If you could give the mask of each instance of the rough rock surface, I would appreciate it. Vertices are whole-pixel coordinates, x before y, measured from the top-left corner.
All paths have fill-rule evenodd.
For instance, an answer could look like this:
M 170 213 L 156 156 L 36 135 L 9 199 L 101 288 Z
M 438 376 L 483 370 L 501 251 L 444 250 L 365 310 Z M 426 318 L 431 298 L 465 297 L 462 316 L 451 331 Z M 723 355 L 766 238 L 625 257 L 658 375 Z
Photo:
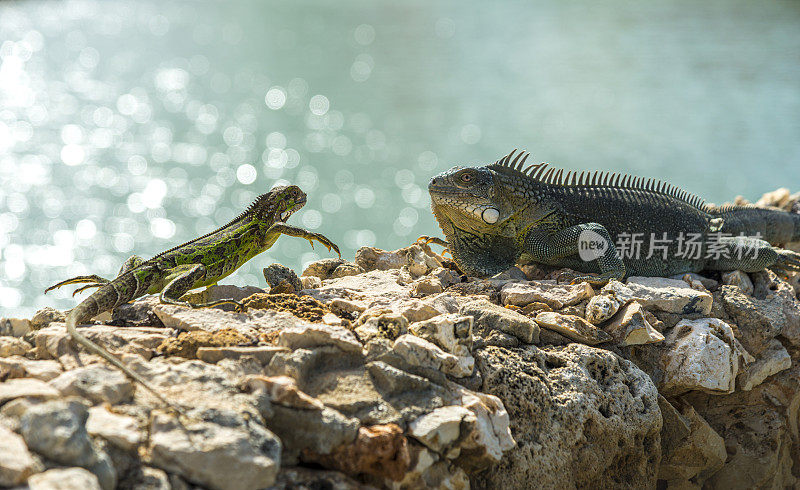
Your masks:
M 43 488 L 393 488 L 785 488 L 800 482 L 800 304 L 796 276 L 786 282 L 771 272 L 687 274 L 670 278 L 628 278 L 595 290 L 587 284 L 566 285 L 542 278 L 560 275 L 522 264 L 487 280 L 464 277 L 426 245 L 416 244 L 395 251 L 361 248 L 353 262 L 335 259 L 313 263 L 299 280 L 279 265 L 267 271 L 276 295 L 255 287 L 216 286 L 191 295 L 234 298 L 248 305 L 247 312 L 227 311 L 227 307 L 196 310 L 158 303 L 156 296 L 143 297 L 79 330 L 112 351 L 188 414 L 180 423 L 152 395 L 70 340 L 64 328 L 63 313 L 45 309 L 29 319 L 0 319 L 0 441 L 0 486 Z

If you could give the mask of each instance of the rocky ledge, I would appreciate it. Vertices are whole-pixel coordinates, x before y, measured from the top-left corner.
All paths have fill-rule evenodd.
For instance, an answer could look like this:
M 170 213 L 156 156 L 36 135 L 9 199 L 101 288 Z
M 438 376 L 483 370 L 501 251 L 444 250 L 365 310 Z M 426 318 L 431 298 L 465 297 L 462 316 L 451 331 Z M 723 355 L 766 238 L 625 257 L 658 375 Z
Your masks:
M 524 265 L 487 280 L 464 277 L 427 246 L 414 245 L 392 252 L 363 247 L 352 262 L 327 259 L 310 265 L 300 278 L 277 264 L 264 270 L 270 289 L 217 286 L 193 295 L 193 302 L 231 296 L 244 302 L 248 311 L 197 310 L 160 304 L 148 296 L 97 319 L 97 325 L 80 328 L 85 335 L 116 352 L 129 365 L 188 413 L 179 417 L 126 377 L 69 341 L 60 311 L 42 310 L 29 320 L 0 318 L 0 487 L 59 488 L 247 489 L 258 488 L 571 488 L 575 487 L 636 488 L 785 488 L 800 483 L 800 309 L 798 277 L 782 280 L 769 271 L 749 275 L 735 271 L 714 277 L 691 274 L 673 278 L 632 277 L 595 290 L 587 284 L 557 284 L 558 273 Z

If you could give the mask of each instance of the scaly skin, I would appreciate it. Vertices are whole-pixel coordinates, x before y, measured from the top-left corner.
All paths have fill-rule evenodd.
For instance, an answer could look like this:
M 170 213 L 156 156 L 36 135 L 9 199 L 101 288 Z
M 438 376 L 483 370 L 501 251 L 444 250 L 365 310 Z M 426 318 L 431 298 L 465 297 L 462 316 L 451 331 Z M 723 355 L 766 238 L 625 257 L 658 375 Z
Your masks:
M 244 307 L 234 300 L 221 300 L 208 303 L 191 304 L 178 298 L 191 289 L 214 284 L 232 273 L 253 257 L 270 248 L 282 234 L 308 239 L 312 246 L 315 240 L 340 255 L 338 246 L 322 235 L 289 225 L 284 222 L 306 203 L 306 195 L 296 186 L 274 188 L 266 194 L 259 196 L 246 211 L 219 229 L 166 251 L 148 260 L 133 256 L 126 261 L 117 277 L 110 281 L 95 275 L 74 277 L 50 287 L 45 292 L 70 284 L 90 283 L 74 292 L 94 287 L 100 288 L 70 311 L 66 319 L 66 327 L 71 338 L 90 351 L 100 356 L 146 388 L 163 402 L 180 412 L 181 410 L 163 397 L 141 376 L 133 371 L 106 350 L 88 339 L 77 331 L 76 327 L 97 315 L 145 295 L 160 293 L 160 302 L 195 308 L 209 307 L 221 304 L 234 304 L 240 309 Z
M 800 270 L 800 254 L 771 246 L 800 239 L 800 216 L 779 210 L 734 206 L 713 210 L 705 206 L 700 199 L 662 182 L 616 174 L 598 173 L 590 174 L 556 171 L 545 164 L 523 167 L 528 154 L 513 152 L 494 164 L 473 168 L 456 167 L 433 178 L 429 186 L 433 212 L 447 239 L 448 248 L 462 271 L 475 276 L 490 276 L 505 270 L 522 259 L 597 275 L 576 276 L 573 280 L 599 284 L 633 275 L 662 276 L 705 270 L 738 270 L 752 272 L 769 268 L 781 273 Z M 584 261 L 579 257 L 579 237 L 585 238 L 589 234 L 608 246 L 592 260 Z M 620 238 L 632 233 L 643 233 L 642 254 L 619 254 L 615 245 Z M 679 242 L 681 236 L 687 237 L 695 233 L 701 246 L 698 255 L 680 256 L 687 242 Z M 656 249 L 648 258 L 651 233 L 659 240 L 665 232 L 668 242 L 664 242 L 666 250 Z M 750 238 L 758 233 L 764 239 Z

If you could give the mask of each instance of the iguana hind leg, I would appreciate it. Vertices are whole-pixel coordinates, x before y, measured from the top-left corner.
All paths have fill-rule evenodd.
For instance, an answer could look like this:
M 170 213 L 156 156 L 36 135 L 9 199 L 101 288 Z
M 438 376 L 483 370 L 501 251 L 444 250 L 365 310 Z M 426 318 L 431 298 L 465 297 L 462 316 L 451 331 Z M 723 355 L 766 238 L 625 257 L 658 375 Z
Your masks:
M 180 300 L 180 297 L 191 289 L 193 289 L 195 284 L 205 278 L 207 271 L 205 267 L 201 264 L 189 264 L 172 268 L 167 278 L 168 282 L 161 292 L 159 297 L 160 303 L 170 304 L 194 308 L 206 308 L 224 304 L 235 304 L 238 310 L 244 310 L 244 306 L 239 302 L 232 299 L 225 299 L 204 303 L 192 303 Z
M 98 287 L 111 281 L 96 275 L 95 275 L 85 275 L 81 276 L 77 276 L 60 282 L 45 289 L 45 294 L 52 290 L 60 288 L 67 285 L 77 284 L 92 283 L 88 286 L 85 286 L 75 291 L 73 295 L 84 289 L 92 287 Z
M 308 240 L 312 248 L 314 247 L 314 241 L 317 241 L 325 246 L 329 251 L 334 250 L 341 259 L 341 254 L 338 246 L 322 234 L 311 232 L 304 229 L 279 222 L 272 225 L 268 230 L 268 234 L 273 234 L 284 235 L 302 238 Z
M 563 258 L 574 258 L 581 257 L 586 262 L 596 262 L 599 271 L 599 275 L 585 275 L 573 277 L 571 283 L 588 282 L 593 285 L 603 285 L 612 279 L 622 279 L 626 273 L 626 267 L 619 255 L 609 234 L 605 227 L 597 223 L 586 223 L 566 228 L 556 232 L 548 232 L 532 228 L 525 237 L 523 249 L 532 257 L 534 261 L 550 265 L 557 265 L 563 262 Z M 594 248 L 590 249 L 583 258 L 580 252 L 581 244 L 595 243 Z
M 71 294 L 74 296 L 80 292 L 90 288 L 96 288 L 108 283 L 111 280 L 95 275 L 84 275 L 80 276 L 77 276 L 58 283 L 45 289 L 45 294 L 52 290 L 68 285 L 89 283 L 87 285 L 77 289 Z M 117 277 L 122 274 L 144 262 L 144 259 L 136 255 L 132 255 L 125 261 L 117 275 Z

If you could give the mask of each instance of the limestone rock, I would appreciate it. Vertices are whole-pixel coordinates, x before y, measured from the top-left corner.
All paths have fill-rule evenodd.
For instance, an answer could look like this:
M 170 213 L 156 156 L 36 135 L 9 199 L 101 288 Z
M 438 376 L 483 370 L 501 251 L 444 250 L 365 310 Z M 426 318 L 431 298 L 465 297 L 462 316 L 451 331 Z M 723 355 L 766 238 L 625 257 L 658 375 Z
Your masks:
M 79 327 L 78 331 L 91 340 L 116 353 L 126 353 L 137 354 L 149 360 L 154 354 L 158 345 L 166 339 L 166 334 L 163 328 L 149 328 L 145 327 L 129 328 L 120 328 L 112 326 L 94 325 L 90 327 Z M 57 359 L 67 369 L 71 369 L 88 364 L 92 358 L 83 347 L 73 341 L 66 331 L 65 324 L 54 323 L 50 326 L 36 331 L 35 336 L 36 355 L 37 359 Z
M 278 338 L 278 345 L 291 349 L 310 348 L 329 345 L 337 348 L 346 353 L 360 355 L 363 347 L 350 330 L 340 327 L 316 325 L 304 325 L 306 326 L 290 327 L 281 331 Z
M 139 430 L 138 424 L 135 418 L 128 416 L 116 414 L 112 412 L 105 406 L 97 406 L 89 409 L 89 413 L 86 425 L 87 432 L 91 435 L 101 437 L 112 444 L 125 450 L 130 450 L 136 448 L 144 439 L 145 434 Z
M 247 422 L 238 413 L 220 414 L 226 422 L 221 424 L 206 420 L 190 424 L 184 429 L 173 416 L 158 413 L 153 417 L 150 430 L 150 450 L 154 465 L 211 489 L 240 490 L 269 487 L 275 480 L 280 464 L 280 442 L 271 432 L 254 422 Z
M 14 356 L 6 358 L 0 358 L 0 377 L 5 377 L 5 379 L 22 378 L 35 378 L 44 381 L 48 381 L 56 377 L 64 371 L 61 366 L 57 361 L 49 360 L 33 360 L 18 356 Z
M 362 341 L 366 342 L 375 338 L 384 338 L 392 341 L 408 332 L 408 321 L 403 315 L 395 314 L 390 309 L 388 313 L 384 313 L 374 316 L 368 312 L 359 318 L 360 325 L 354 329 L 356 333 Z
M 96 404 L 106 402 L 113 405 L 129 400 L 133 394 L 133 384 L 122 372 L 117 369 L 103 365 L 94 365 L 65 372 L 48 383 L 64 396 L 79 396 L 87 399 Z
M 416 281 L 412 284 L 412 294 L 416 297 L 422 297 L 441 293 L 444 291 L 444 287 L 442 283 L 438 278 L 426 276 Z
M 268 397 L 270 402 L 289 408 L 293 408 L 307 410 L 323 410 L 325 407 L 320 401 L 299 390 L 296 382 L 293 378 L 286 376 L 276 376 L 272 377 L 258 376 L 248 376 L 242 383 L 249 391 L 261 391 Z
M 359 275 L 327 280 L 320 289 L 308 291 L 311 296 L 323 302 L 327 302 L 336 298 L 360 299 L 369 302 L 383 301 L 388 302 L 410 297 L 410 291 L 407 286 L 400 284 L 400 270 L 394 270 L 382 271 L 376 270 Z
M 640 277 L 636 276 L 628 278 L 626 285 L 631 294 L 628 300 L 636 299 L 646 308 L 655 308 L 666 312 L 686 314 L 699 313 L 706 315 L 710 313 L 713 300 L 712 296 L 708 292 L 698 291 L 690 287 L 683 281 L 657 277 Z M 621 294 L 617 294 L 618 299 Z
M 599 329 L 582 318 L 574 315 L 563 315 L 559 313 L 551 312 L 541 312 L 536 317 L 536 322 L 542 327 L 556 332 L 578 342 L 584 343 L 588 345 L 593 345 L 609 341 L 613 337 L 604 331 Z
M 94 444 L 86 431 L 85 424 L 89 412 L 84 404 L 75 400 L 69 401 L 55 400 L 33 406 L 26 411 L 20 420 L 20 431 L 28 447 L 40 454 L 60 464 L 85 468 L 95 475 L 104 490 L 111 490 L 115 488 L 117 480 L 116 472 L 108 455 Z
M 371 490 L 375 487 L 363 484 L 337 471 L 315 469 L 298 466 L 284 466 L 279 471 L 276 481 L 270 489 L 273 490 L 315 490 L 319 489 L 334 490 Z
M 50 399 L 59 397 L 59 392 L 44 381 L 31 378 L 16 378 L 0 383 L 0 405 L 17 398 L 24 397 L 31 397 L 41 399 Z
M 252 357 L 262 365 L 267 365 L 276 353 L 286 351 L 284 347 L 268 346 L 233 346 L 229 347 L 199 347 L 197 350 L 197 358 L 205 362 L 215 364 L 224 359 L 238 360 L 247 357 Z
M 407 471 L 402 480 L 398 482 L 387 480 L 383 481 L 383 486 L 393 490 L 412 490 L 422 488 L 430 488 L 454 490 L 468 490 L 470 486 L 470 481 L 465 471 L 456 465 L 424 447 L 410 443 L 409 447 L 412 454 L 411 461 L 416 464 Z
M 664 341 L 664 336 L 654 328 L 648 320 L 649 314 L 638 302 L 634 301 L 629 303 L 620 311 L 615 316 L 605 329 L 614 339 L 619 346 L 639 345 Z
M 129 303 L 124 304 L 117 307 L 112 311 L 112 318 L 110 324 L 126 327 L 156 327 L 163 328 L 164 325 L 155 313 L 155 308 L 161 304 L 160 300 L 158 295 L 148 295 Z
M 691 288 L 697 289 L 693 284 L 699 283 L 707 290 L 715 290 L 719 286 L 719 282 L 713 279 L 702 276 L 696 273 L 686 273 L 682 274 L 670 276 L 670 279 L 681 280 L 693 287 Z
M 433 343 L 447 352 L 454 355 L 458 360 L 460 367 L 459 371 L 468 375 L 472 373 L 474 366 L 474 359 L 471 354 L 473 343 L 472 335 L 474 319 L 470 316 L 463 316 L 456 314 L 439 315 L 429 320 L 412 324 L 409 328 L 411 333 Z
M 186 331 L 192 331 L 201 330 L 209 332 L 214 332 L 225 329 L 234 329 L 245 335 L 257 337 L 259 333 L 277 332 L 288 327 L 307 324 L 302 320 L 291 313 L 262 309 L 251 309 L 243 313 L 223 311 L 216 308 L 193 309 L 172 305 L 160 305 L 154 310 L 166 327 Z
M 523 307 L 534 302 L 542 302 L 554 309 L 561 309 L 567 306 L 573 305 L 590 298 L 595 294 L 592 288 L 588 283 L 580 283 L 571 285 L 563 284 L 549 284 L 541 282 L 510 282 L 501 288 L 501 299 L 504 305 L 513 305 Z
M 24 441 L 21 437 L 4 426 L 0 424 L 0 456 L 0 486 L 5 487 L 9 487 L 22 484 L 38 469 L 36 462 L 30 453 Z
M 307 277 L 311 276 L 320 278 L 321 280 L 345 277 L 357 275 L 366 271 L 355 263 L 348 262 L 342 259 L 334 258 L 320 260 L 309 264 L 303 272 L 302 276 Z
M 726 272 L 722 274 L 722 283 L 726 285 L 737 286 L 744 294 L 751 295 L 755 289 L 749 276 L 745 273 L 741 271 L 736 270 L 734 271 Z
M 330 469 L 335 469 L 351 476 L 366 475 L 397 481 L 402 480 L 409 467 L 410 461 L 406 439 L 401 428 L 394 424 L 359 427 L 357 438 L 351 443 L 342 445 L 334 449 L 330 454 L 324 455 L 317 454 L 307 450 L 303 452 L 303 461 L 314 462 Z
M 406 264 L 406 256 L 408 253 L 408 249 L 402 249 L 394 251 L 387 251 L 371 247 L 361 247 L 356 253 L 354 261 L 366 271 L 379 270 L 399 269 Z
M 47 327 L 50 323 L 57 322 L 63 322 L 66 318 L 66 313 L 60 311 L 49 307 L 45 307 L 36 312 L 30 321 L 30 325 L 33 330 L 38 330 Z
M 467 370 L 457 357 L 444 351 L 434 344 L 417 336 L 407 334 L 401 336 L 394 342 L 393 350 L 409 364 L 436 371 L 440 371 L 455 377 L 462 377 L 471 375 L 472 369 Z
M 704 419 L 688 404 L 681 407 L 680 411 L 676 409 L 662 397 L 659 402 L 664 420 L 665 432 L 671 426 L 673 436 L 669 442 L 662 440 L 662 460 L 659 469 L 659 479 L 670 481 L 682 481 L 691 480 L 700 486 L 711 475 L 722 468 L 728 456 L 723 438 L 712 429 Z M 675 427 L 683 429 L 680 434 L 675 434 Z
M 793 289 L 782 280 L 773 285 L 775 289 L 770 289 L 759 297 L 748 296 L 737 287 L 724 285 L 720 287 L 715 296 L 724 309 L 725 313 L 736 323 L 741 333 L 741 341 L 751 354 L 757 356 L 770 345 L 770 340 L 780 335 L 785 338 L 794 346 L 800 346 L 800 303 L 795 296 Z
M 703 318 L 696 320 L 682 320 L 667 334 L 664 347 L 666 348 L 662 355 L 662 362 L 665 367 L 664 381 L 660 388 L 662 394 L 672 396 L 693 390 L 698 390 L 713 393 L 733 393 L 735 386 L 735 379 L 742 367 L 753 359 L 735 338 L 730 325 L 716 318 Z
M 357 436 L 360 424 L 359 420 L 345 416 L 336 410 L 326 407 L 319 410 L 312 410 L 290 407 L 274 404 L 269 413 L 262 411 L 267 427 L 273 431 L 282 441 L 286 462 L 294 461 L 305 449 L 316 455 L 330 454 L 336 447 L 353 442 Z
M 31 344 L 21 339 L 13 337 L 4 336 L 0 336 L 0 357 L 23 356 L 32 348 Z
M 298 294 L 304 287 L 301 281 L 293 270 L 280 264 L 275 263 L 263 269 L 263 274 L 267 283 L 270 287 L 270 294 Z
M 739 388 L 745 391 L 750 391 L 756 386 L 762 383 L 766 378 L 784 370 L 789 369 L 792 365 L 792 360 L 786 348 L 776 339 L 772 339 L 767 349 L 761 352 L 755 361 L 744 368 L 742 372 L 738 375 Z
M 511 427 L 517 446 L 506 453 L 498 464 L 473 477 L 475 485 L 485 488 L 529 488 L 532 481 L 540 488 L 601 488 L 609 482 L 624 482 L 624 486 L 634 488 L 655 488 L 660 449 L 661 416 L 657 401 L 657 391 L 650 378 L 631 363 L 610 352 L 580 344 L 573 343 L 566 346 L 539 348 L 530 345 L 520 349 L 489 347 L 476 351 L 476 365 L 484 377 L 483 390 L 500 398 L 509 414 Z
M 470 302 L 461 307 L 459 314 L 474 317 L 474 327 L 476 331 L 488 332 L 492 330 L 499 330 L 509 334 L 526 343 L 539 343 L 539 324 L 533 320 L 516 312 L 481 299 Z
M 489 394 L 475 392 L 459 387 L 461 405 L 472 412 L 472 417 L 465 417 L 462 429 L 462 438 L 459 442 L 459 454 L 455 456 L 455 463 L 469 472 L 475 472 L 482 471 L 502 461 L 504 453 L 514 448 L 516 444 L 511 432 L 509 416 L 502 401 L 496 396 Z
M 85 469 L 73 467 L 74 468 L 59 468 L 53 469 L 31 476 L 28 481 L 29 490 L 73 490 L 77 489 L 86 490 L 99 490 L 102 488 L 96 476 Z
M 27 319 L 13 318 L 0 318 L 0 336 L 6 336 L 21 337 L 33 330 L 32 329 L 31 321 Z
M 447 457 L 452 460 L 460 454 L 460 449 L 454 446 L 461 436 L 461 426 L 465 419 L 469 419 L 474 423 L 475 417 L 470 410 L 458 405 L 441 407 L 415 420 L 409 424 L 409 434 L 430 449 Z
M 586 320 L 593 324 L 598 324 L 603 322 L 614 316 L 621 306 L 621 301 L 611 294 L 602 293 L 594 296 L 588 301 L 585 312 Z M 614 283 L 619 281 L 610 281 Z
M 305 276 L 300 278 L 302 285 L 304 290 L 311 289 L 317 289 L 322 286 L 322 282 L 320 278 L 315 276 Z

